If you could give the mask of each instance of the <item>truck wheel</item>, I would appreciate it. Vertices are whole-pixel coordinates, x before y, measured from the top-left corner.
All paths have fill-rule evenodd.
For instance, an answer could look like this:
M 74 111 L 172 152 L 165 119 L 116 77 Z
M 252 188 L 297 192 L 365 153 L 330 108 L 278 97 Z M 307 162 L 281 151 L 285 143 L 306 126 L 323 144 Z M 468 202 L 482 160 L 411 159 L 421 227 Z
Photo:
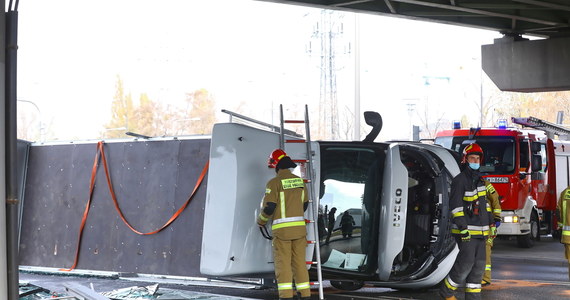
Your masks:
M 538 218 L 534 212 L 531 216 L 530 223 L 530 231 L 531 232 L 526 235 L 522 236 L 517 236 L 517 243 L 519 247 L 524 248 L 530 248 L 534 246 L 534 242 L 540 240 L 539 224 L 538 219 Z
M 357 290 L 363 287 L 364 283 L 361 281 L 335 281 L 331 280 L 330 282 L 332 286 L 340 290 L 351 291 Z

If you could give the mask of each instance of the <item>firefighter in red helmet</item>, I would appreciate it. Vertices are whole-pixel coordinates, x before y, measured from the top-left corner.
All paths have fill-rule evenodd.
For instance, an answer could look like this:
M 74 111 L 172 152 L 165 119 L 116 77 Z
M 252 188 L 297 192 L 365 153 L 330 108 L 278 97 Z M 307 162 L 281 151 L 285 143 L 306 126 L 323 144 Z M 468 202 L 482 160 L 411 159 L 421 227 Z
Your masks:
M 496 236 L 496 230 L 492 214 L 487 209 L 487 189 L 479 171 L 480 164 L 483 160 L 483 151 L 478 144 L 473 143 L 466 146 L 463 152 L 463 170 L 452 181 L 449 199 L 452 218 L 452 231 L 459 248 L 459 253 L 451 270 L 441 286 L 439 293 L 444 299 L 457 299 L 454 295 L 457 289 L 464 284 L 465 288 L 465 300 L 481 299 L 481 283 L 485 267 L 486 241 L 490 234 Z
M 274 258 L 275 272 L 278 285 L 279 299 L 294 299 L 293 278 L 295 282 L 295 289 L 300 293 L 303 300 L 310 299 L 310 283 L 305 258 L 305 250 L 307 245 L 306 236 L 306 227 L 304 212 L 308 205 L 308 193 L 304 181 L 289 170 L 297 166 L 283 150 L 277 148 L 269 155 L 268 167 L 275 168 L 277 175 L 267 183 L 261 211 L 257 218 L 257 224 L 264 227 L 269 218 L 273 218 L 272 227 L 273 237 L 272 241 Z

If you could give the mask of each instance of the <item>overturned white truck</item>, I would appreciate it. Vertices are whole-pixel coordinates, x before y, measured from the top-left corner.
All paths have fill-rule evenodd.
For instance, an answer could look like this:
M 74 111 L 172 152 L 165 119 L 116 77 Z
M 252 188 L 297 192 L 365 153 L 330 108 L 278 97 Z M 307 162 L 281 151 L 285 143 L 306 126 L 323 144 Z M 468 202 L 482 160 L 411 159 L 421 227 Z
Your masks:
M 367 113 L 366 118 L 368 124 L 374 127 L 365 140 L 360 142 L 310 141 L 312 152 L 307 156 L 305 144 L 288 144 L 285 150 L 292 157 L 310 157 L 314 173 L 313 181 L 318 209 L 318 232 L 309 227 L 307 240 L 318 239 L 320 246 L 309 244 L 307 248 L 307 261 L 313 261 L 316 251 L 320 251 L 323 279 L 329 279 L 334 287 L 347 290 L 359 289 L 365 283 L 377 286 L 399 288 L 424 288 L 438 284 L 450 270 L 458 251 L 454 240 L 450 234 L 448 195 L 452 178 L 459 173 L 456 153 L 439 146 L 412 142 L 373 142 L 381 129 L 382 121 L 378 113 Z M 210 159 L 200 264 L 200 273 L 212 276 L 271 276 L 274 270 L 271 243 L 261 235 L 255 222 L 264 192 L 265 183 L 275 175 L 274 170 L 267 167 L 267 158 L 270 152 L 279 147 L 280 135 L 276 131 L 237 123 L 223 123 L 214 125 L 210 150 Z M 340 225 L 344 212 L 351 214 L 354 222 L 349 234 Z M 308 211 L 305 216 L 310 220 L 312 212 Z M 310 272 L 315 275 L 314 264 Z

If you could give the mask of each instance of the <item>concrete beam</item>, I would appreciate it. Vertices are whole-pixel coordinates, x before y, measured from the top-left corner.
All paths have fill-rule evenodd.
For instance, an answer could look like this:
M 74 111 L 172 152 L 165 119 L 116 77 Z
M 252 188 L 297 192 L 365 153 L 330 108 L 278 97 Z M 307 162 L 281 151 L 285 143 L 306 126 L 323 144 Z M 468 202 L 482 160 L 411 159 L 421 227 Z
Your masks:
M 495 40 L 494 44 L 488 45 L 482 45 L 482 68 L 500 90 L 518 92 L 540 92 L 570 90 L 570 38 L 553 38 L 541 40 L 529 40 L 512 37 L 507 37 Z

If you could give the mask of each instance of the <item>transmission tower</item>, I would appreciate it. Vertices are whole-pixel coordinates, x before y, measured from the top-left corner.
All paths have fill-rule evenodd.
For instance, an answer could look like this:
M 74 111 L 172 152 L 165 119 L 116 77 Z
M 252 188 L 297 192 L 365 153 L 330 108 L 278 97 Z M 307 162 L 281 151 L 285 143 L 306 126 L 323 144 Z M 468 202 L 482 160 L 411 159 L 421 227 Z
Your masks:
M 337 95 L 336 71 L 338 70 L 336 64 L 336 57 L 338 53 L 346 53 L 351 50 L 339 49 L 338 40 L 343 34 L 343 25 L 342 20 L 344 14 L 329 10 L 321 10 L 319 21 L 314 26 L 311 41 L 316 41 L 317 49 L 313 49 L 313 43 L 310 42 L 308 51 L 310 55 L 319 55 L 320 75 L 320 88 L 319 111 L 317 135 L 319 138 L 335 140 L 340 138 L 339 129 L 339 117 Z

